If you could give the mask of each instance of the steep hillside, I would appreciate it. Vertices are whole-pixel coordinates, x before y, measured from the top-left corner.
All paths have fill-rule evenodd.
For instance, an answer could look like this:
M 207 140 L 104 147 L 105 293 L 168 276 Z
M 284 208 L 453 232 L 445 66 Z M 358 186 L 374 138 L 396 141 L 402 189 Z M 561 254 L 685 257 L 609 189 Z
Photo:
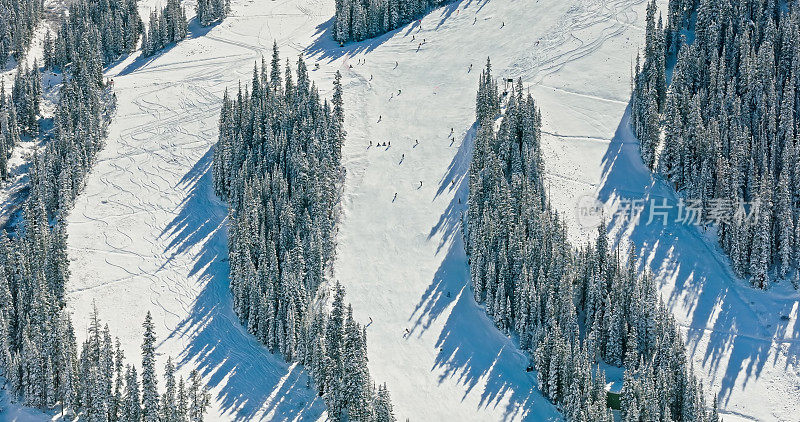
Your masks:
M 597 222 L 577 218 L 576 207 L 601 199 L 612 211 L 627 199 L 671 197 L 667 184 L 653 178 L 642 164 L 627 119 L 631 66 L 643 38 L 644 0 L 540 0 L 523 4 L 506 0 L 452 2 L 414 23 L 377 38 L 339 48 L 331 39 L 332 0 L 233 1 L 231 17 L 209 29 L 191 25 L 188 39 L 148 59 L 133 58 L 110 69 L 119 103 L 108 141 L 68 222 L 72 276 L 69 298 L 80 337 L 94 301 L 131 358 L 139 354 L 141 314 L 152 310 L 159 339 L 159 367 L 169 355 L 177 357 L 182 375 L 199 367 L 213 395 L 211 420 L 315 420 L 324 418 L 324 405 L 307 386 L 307 373 L 266 352 L 240 325 L 232 310 L 227 278 L 225 208 L 212 194 L 210 167 L 223 89 L 250 79 L 254 61 L 268 55 L 274 39 L 292 62 L 303 52 L 312 76 L 327 97 L 335 70 L 343 71 L 347 137 L 343 158 L 347 173 L 335 277 L 345 285 L 357 319 L 367 326 L 371 375 L 388 384 L 399 420 L 558 420 L 558 412 L 537 392 L 534 374 L 525 372 L 528 360 L 499 332 L 472 299 L 461 238 L 460 214 L 464 207 L 478 74 L 489 55 L 497 76 L 523 79 L 543 111 L 544 157 L 552 199 L 567 220 L 573 240 L 585 240 Z M 799 409 L 797 366 L 797 296 L 787 292 L 753 292 L 732 276 L 716 248 L 694 226 L 633 225 L 614 213 L 609 224 L 622 243 L 633 242 L 645 252 L 647 266 L 660 271 L 661 294 L 687 332 L 688 350 L 710 393 L 719 393 L 725 419 L 791 419 Z

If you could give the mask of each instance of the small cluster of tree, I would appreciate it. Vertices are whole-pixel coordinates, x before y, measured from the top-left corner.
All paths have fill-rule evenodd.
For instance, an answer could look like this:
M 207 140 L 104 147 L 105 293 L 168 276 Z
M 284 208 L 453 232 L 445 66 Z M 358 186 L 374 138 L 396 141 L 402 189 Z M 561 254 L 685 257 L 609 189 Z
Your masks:
M 160 11 L 151 11 L 148 29 L 143 35 L 142 42 L 142 54 L 146 56 L 150 56 L 169 45 L 184 39 L 188 32 L 188 25 L 185 10 L 181 5 L 179 0 L 168 0 L 166 6 Z
M 47 69 L 57 67 L 64 69 L 70 63 L 79 60 L 86 54 L 93 55 L 93 46 L 98 45 L 100 50 L 99 59 L 102 65 L 108 64 L 122 55 L 135 51 L 143 26 L 138 11 L 137 0 L 106 0 L 102 1 L 76 0 L 70 3 L 67 16 L 62 23 L 54 40 L 51 34 L 47 34 L 43 45 L 44 51 L 44 64 Z
M 8 159 L 10 158 L 14 148 L 20 140 L 21 132 L 19 126 L 16 112 L 16 108 L 10 98 L 6 96 L 5 87 L 5 81 L 0 79 L 0 181 L 5 181 L 8 177 Z
M 373 386 L 366 365 L 366 331 L 353 318 L 350 310 L 344 308 L 344 291 L 337 283 L 330 315 L 321 310 L 327 289 L 325 281 L 334 255 L 337 209 L 344 173 L 341 163 L 341 148 L 345 134 L 341 78 L 337 72 L 332 101 L 322 100 L 317 88 L 310 80 L 302 57 L 298 58 L 295 83 L 288 61 L 284 73 L 281 68 L 277 45 L 275 43 L 270 67 L 262 60 L 261 69 L 255 66 L 251 87 L 240 88 L 233 100 L 225 92 L 219 123 L 219 139 L 214 149 L 213 176 L 215 193 L 229 203 L 229 235 L 230 279 L 235 311 L 249 331 L 272 351 L 281 353 L 286 360 L 300 362 L 308 368 L 327 404 L 329 417 L 335 420 L 370 421 L 394 421 L 387 388 Z
M 517 336 L 521 348 L 530 354 L 538 374 L 539 388 L 551 401 L 561 406 L 568 420 L 583 421 L 614 420 L 607 407 L 604 375 L 597 365 L 601 362 L 625 368 L 621 415 L 624 421 L 654 420 L 717 421 L 716 412 L 706 409 L 702 386 L 693 375 L 678 328 L 670 313 L 660 302 L 652 276 L 636 272 L 636 254 L 631 250 L 627 264 L 609 247 L 604 224 L 600 225 L 597 241 L 579 250 L 568 242 L 565 225 L 549 204 L 544 183 L 544 170 L 540 142 L 541 115 L 532 97 L 524 94 L 521 79 L 509 94 L 503 111 L 489 61 L 481 77 L 476 109 L 479 123 L 469 175 L 469 196 L 464 235 L 474 295 L 500 330 Z
M 18 62 L 26 52 L 33 37 L 34 30 L 41 19 L 43 10 L 43 0 L 0 0 L 0 71 L 7 65 L 9 57 L 14 57 Z
M 42 95 L 42 82 L 37 62 L 35 59 L 32 66 L 29 70 L 23 65 L 18 65 L 11 93 L 11 101 L 15 109 L 17 123 L 22 134 L 30 136 L 35 136 L 39 131 L 39 124 L 38 120 Z
M 222 20 L 227 16 L 230 11 L 230 0 L 198 0 L 196 7 L 196 17 L 200 25 L 207 26 L 211 24 Z
M 334 293 L 331 311 L 328 315 L 324 310 L 311 310 L 309 316 L 309 322 L 304 324 L 296 359 L 306 367 L 317 382 L 318 391 L 324 397 L 329 417 L 336 421 L 391 422 L 396 421 L 389 392 L 385 384 L 376 387 L 367 369 L 367 355 L 366 328 L 357 323 L 353 318 L 351 305 L 344 306 L 345 290 L 337 281 L 334 287 Z
M 40 342 L 26 344 L 25 356 L 6 355 L 9 360 L 7 376 L 12 388 L 24 398 L 27 405 L 43 409 L 60 408 L 61 414 L 76 416 L 92 421 L 119 422 L 159 421 L 166 422 L 202 422 L 210 402 L 210 396 L 197 371 L 193 369 L 187 382 L 181 377 L 176 380 L 174 365 L 171 356 L 167 361 L 163 376 L 165 384 L 164 393 L 159 396 L 155 364 L 154 327 L 149 312 L 143 325 L 145 330 L 142 347 L 142 363 L 141 384 L 135 365 L 127 364 L 118 339 L 113 343 L 108 325 L 103 326 L 95 307 L 90 317 L 90 324 L 79 354 L 73 329 L 65 313 L 50 333 L 36 333 Z M 9 294 L 1 280 L 0 285 L 0 300 Z M 56 348 L 56 361 L 45 348 Z
M 380 35 L 402 26 L 427 12 L 430 8 L 439 6 L 448 0 L 336 0 L 335 7 L 335 18 L 333 36 L 336 41 L 342 43 L 349 41 L 360 41 Z
M 654 1 L 648 8 L 644 64 L 637 64 L 632 101 L 632 124 L 641 142 L 644 162 L 668 178 L 679 192 L 702 204 L 704 219 L 722 204 L 728 204 L 725 217 L 717 221 L 719 242 L 729 257 L 736 274 L 749 278 L 755 287 L 767 288 L 772 280 L 791 278 L 797 287 L 800 262 L 800 146 L 798 142 L 800 110 L 800 10 L 795 2 L 728 0 L 670 0 L 666 28 L 655 24 L 656 7 Z M 744 216 L 729 211 L 742 208 L 742 204 L 752 204 L 757 212 Z M 673 63 L 671 82 L 668 87 L 664 75 Z
M 7 97 L 5 90 L 5 81 L 0 79 L 0 182 L 8 179 L 8 160 L 11 156 L 15 147 L 20 140 L 20 135 L 35 136 L 39 133 L 39 119 L 42 97 L 42 89 L 41 76 L 36 59 L 30 69 L 21 64 L 17 68 L 11 91 L 11 97 Z

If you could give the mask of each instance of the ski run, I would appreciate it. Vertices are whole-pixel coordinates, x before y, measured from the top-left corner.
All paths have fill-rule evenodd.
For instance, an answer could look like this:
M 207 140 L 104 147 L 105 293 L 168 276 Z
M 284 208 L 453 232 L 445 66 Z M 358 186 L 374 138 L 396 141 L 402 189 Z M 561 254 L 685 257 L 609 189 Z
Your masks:
M 473 421 L 562 420 L 561 410 L 544 397 L 516 341 L 501 332 L 474 299 L 460 224 L 467 207 L 469 169 L 476 132 L 475 93 L 488 56 L 502 91 L 508 79 L 520 79 L 542 113 L 542 147 L 548 197 L 565 222 L 569 239 L 577 246 L 594 239 L 599 221 L 587 221 L 578 210 L 599 199 L 607 213 L 610 238 L 623 255 L 633 244 L 641 255 L 640 268 L 654 271 L 659 294 L 676 320 L 686 344 L 686 351 L 709 402 L 717 394 L 720 416 L 726 421 L 790 421 L 800 415 L 800 310 L 800 295 L 786 282 L 767 290 L 756 290 L 732 271 L 730 261 L 712 233 L 682 223 L 644 225 L 615 213 L 632 199 L 679 201 L 671 184 L 645 166 L 630 123 L 631 73 L 645 38 L 646 0 L 461 0 L 447 3 L 385 34 L 341 46 L 334 38 L 334 0 L 231 0 L 228 16 L 218 23 L 202 27 L 194 20 L 196 0 L 184 0 L 189 27 L 184 39 L 143 55 L 138 51 L 107 67 L 104 77 L 112 82 L 118 103 L 104 144 L 66 221 L 70 275 L 65 296 L 79 346 L 87 337 L 94 305 L 127 356 L 139 365 L 145 312 L 151 312 L 156 332 L 156 368 L 161 371 L 172 356 L 183 379 L 197 369 L 212 396 L 205 420 L 323 421 L 328 417 L 325 400 L 316 393 L 309 370 L 268 351 L 242 324 L 234 309 L 229 283 L 228 208 L 214 193 L 212 167 L 223 95 L 251 82 L 254 64 L 270 58 L 274 41 L 293 69 L 301 53 L 322 97 L 331 99 L 336 71 L 341 72 L 345 115 L 342 161 L 345 173 L 336 251 L 329 283 L 341 282 L 356 321 L 366 329 L 369 373 L 376 383 L 388 385 L 397 421 Z M 9 218 L 15 194 L 25 182 L 24 155 L 37 145 L 21 145 L 13 152 L 11 181 L 3 186 L 1 218 Z M 24 421 L 58 417 L 23 407 L 0 392 L 0 420 Z M 139 0 L 138 6 L 143 22 L 167 1 Z M 45 20 L 35 32 L 30 57 L 40 56 Z M 622 385 L 620 370 L 607 369 L 608 383 Z M 666 11 L 667 1 L 658 1 L 659 10 Z M 15 72 L 2 72 L 7 83 Z

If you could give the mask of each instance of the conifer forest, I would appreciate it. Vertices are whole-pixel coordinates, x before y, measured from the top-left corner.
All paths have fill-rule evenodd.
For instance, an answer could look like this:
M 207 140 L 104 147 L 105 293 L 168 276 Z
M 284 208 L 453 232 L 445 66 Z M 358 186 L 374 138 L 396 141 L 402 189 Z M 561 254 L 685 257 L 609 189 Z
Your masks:
M 658 422 L 795 421 L 800 413 L 800 111 L 800 0 L 0 0 L 0 421 L 118 422 L 315 421 L 357 422 L 488 421 Z

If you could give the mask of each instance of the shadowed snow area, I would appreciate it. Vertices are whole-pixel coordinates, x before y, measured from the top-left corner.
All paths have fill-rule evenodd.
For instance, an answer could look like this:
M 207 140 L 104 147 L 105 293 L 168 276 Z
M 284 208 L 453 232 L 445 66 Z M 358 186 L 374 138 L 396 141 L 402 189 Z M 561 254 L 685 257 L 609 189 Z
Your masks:
M 172 355 L 180 364 L 180 375 L 198 368 L 212 391 L 211 420 L 324 420 L 324 402 L 307 386 L 308 374 L 267 351 L 239 325 L 228 289 L 226 207 L 212 194 L 210 166 L 223 90 L 250 81 L 254 62 L 269 54 L 274 38 L 293 66 L 302 51 L 313 79 L 328 98 L 335 71 L 343 72 L 347 137 L 343 153 L 347 171 L 334 275 L 346 288 L 357 320 L 367 325 L 370 370 L 376 382 L 387 382 L 399 421 L 557 420 L 557 410 L 536 390 L 535 374 L 524 372 L 528 360 L 492 323 L 472 298 L 460 229 L 474 128 L 474 105 L 479 73 L 490 55 L 496 77 L 522 78 L 543 111 L 545 160 L 553 203 L 562 211 L 576 243 L 595 233 L 575 220 L 575 208 L 585 194 L 615 206 L 621 199 L 675 197 L 663 181 L 653 178 L 640 162 L 637 144 L 626 124 L 631 65 L 643 40 L 644 0 L 459 0 L 435 10 L 422 19 L 378 38 L 340 48 L 330 38 L 334 0 L 232 0 L 232 16 L 211 29 L 191 25 L 188 39 L 150 58 L 131 57 L 108 70 L 120 102 L 106 144 L 68 221 L 72 277 L 68 290 L 77 333 L 82 341 L 93 301 L 123 345 L 126 356 L 138 365 L 144 312 L 152 311 L 158 336 L 159 367 Z M 662 271 L 661 292 L 686 332 L 688 350 L 709 393 L 719 393 L 725 420 L 790 420 L 799 412 L 797 294 L 781 288 L 757 293 L 732 276 L 713 239 L 688 226 L 634 225 L 611 219 L 612 231 L 624 245 L 631 241 L 644 250 L 645 264 Z M 144 16 L 155 0 L 141 2 Z

